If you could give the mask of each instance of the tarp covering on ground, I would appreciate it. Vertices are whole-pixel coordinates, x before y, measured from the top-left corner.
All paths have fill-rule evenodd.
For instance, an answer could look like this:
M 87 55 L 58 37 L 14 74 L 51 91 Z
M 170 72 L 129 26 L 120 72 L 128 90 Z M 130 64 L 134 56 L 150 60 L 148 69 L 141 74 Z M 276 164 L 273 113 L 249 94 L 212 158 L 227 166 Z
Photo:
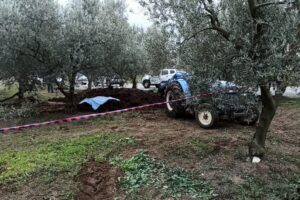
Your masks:
M 97 110 L 100 106 L 105 104 L 106 103 L 111 100 L 115 101 L 119 101 L 121 100 L 112 97 L 98 96 L 97 97 L 91 98 L 87 98 L 80 102 L 79 104 L 83 104 L 86 103 L 92 106 L 93 110 Z

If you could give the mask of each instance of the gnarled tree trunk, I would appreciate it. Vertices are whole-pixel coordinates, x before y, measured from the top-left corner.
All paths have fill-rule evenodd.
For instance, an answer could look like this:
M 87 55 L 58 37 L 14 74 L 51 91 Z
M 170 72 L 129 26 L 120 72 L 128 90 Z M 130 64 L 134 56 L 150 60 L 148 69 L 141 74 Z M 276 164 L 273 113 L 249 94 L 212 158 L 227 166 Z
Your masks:
M 88 83 L 88 89 L 89 91 L 92 90 L 92 85 L 94 77 L 91 73 L 90 75 L 87 75 Z
M 254 156 L 261 157 L 265 154 L 265 143 L 268 131 L 271 123 L 275 114 L 277 108 L 276 103 L 270 92 L 270 88 L 267 84 L 267 81 L 264 81 L 264 83 L 260 85 L 262 104 L 262 109 L 259 122 L 255 133 L 252 141 L 249 146 L 249 153 L 252 158 Z M 268 51 L 265 46 L 263 37 L 268 32 L 269 26 L 263 23 L 259 20 L 264 14 L 263 10 L 258 8 L 258 3 L 261 3 L 261 1 L 253 0 L 248 0 L 249 9 L 253 20 L 253 25 L 255 34 L 254 34 L 252 50 L 250 54 L 253 60 L 257 63 L 263 63 L 264 59 L 267 57 Z
M 19 100 L 22 100 L 20 101 L 24 100 L 25 96 L 24 98 L 25 88 L 23 80 L 19 80 L 18 83 L 19 84 L 18 91 L 17 95 L 18 95 Z
M 74 105 L 75 105 L 75 101 L 74 97 L 75 91 L 75 84 L 77 72 L 76 73 L 74 69 L 69 80 L 69 99 L 71 104 Z
M 251 157 L 256 156 L 261 157 L 264 155 L 265 151 L 265 143 L 267 135 L 269 128 L 277 109 L 277 106 L 275 101 L 273 97 L 270 92 L 269 87 L 266 85 L 260 85 L 261 93 L 262 105 L 262 109 L 259 122 L 254 136 L 252 141 L 249 146 L 249 153 Z
M 69 94 L 64 90 L 64 83 L 60 83 L 56 80 L 55 82 L 57 86 L 57 88 L 65 97 L 69 98 Z
M 131 78 L 132 80 L 132 84 L 133 84 L 132 88 L 135 89 L 137 88 L 137 76 L 135 76 Z

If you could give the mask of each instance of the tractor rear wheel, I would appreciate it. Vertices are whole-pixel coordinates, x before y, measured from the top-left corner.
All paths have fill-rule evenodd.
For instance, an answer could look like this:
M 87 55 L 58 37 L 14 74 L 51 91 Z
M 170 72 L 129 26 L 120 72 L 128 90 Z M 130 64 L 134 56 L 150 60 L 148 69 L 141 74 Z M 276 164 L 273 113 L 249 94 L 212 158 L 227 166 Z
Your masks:
M 184 105 L 185 99 L 184 101 L 185 96 L 180 85 L 177 83 L 172 83 L 166 90 L 165 94 L 166 106 L 166 111 L 168 115 L 168 116 L 176 118 L 179 117 L 183 116 L 185 113 Z M 175 101 L 178 100 L 180 101 Z

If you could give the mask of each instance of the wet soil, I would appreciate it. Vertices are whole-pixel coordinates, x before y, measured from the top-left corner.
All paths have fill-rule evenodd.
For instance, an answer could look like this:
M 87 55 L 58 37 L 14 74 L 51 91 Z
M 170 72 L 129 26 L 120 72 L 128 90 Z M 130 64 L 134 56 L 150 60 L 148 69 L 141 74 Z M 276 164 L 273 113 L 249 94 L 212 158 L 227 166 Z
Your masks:
M 235 189 L 247 182 L 247 177 L 256 177 L 267 183 L 280 183 L 300 173 L 299 161 L 300 143 L 300 109 L 280 107 L 271 125 L 266 144 L 267 154 L 259 164 L 253 164 L 247 161 L 248 142 L 252 139 L 256 127 L 243 126 L 232 122 L 220 122 L 215 129 L 208 130 L 200 128 L 194 118 L 185 118 L 173 119 L 168 117 L 163 110 L 149 110 L 141 112 L 124 113 L 116 117 L 115 121 L 99 126 L 87 121 L 85 125 L 70 126 L 68 130 L 63 132 L 59 129 L 52 128 L 46 133 L 35 133 L 26 132 L 29 138 L 34 135 L 35 139 L 48 136 L 59 138 L 64 137 L 75 137 L 88 134 L 105 132 L 130 135 L 136 138 L 137 145 L 124 148 L 117 155 L 121 154 L 124 158 L 129 158 L 136 154 L 142 149 L 148 151 L 152 157 L 164 161 L 169 165 L 183 169 L 205 179 L 212 184 L 219 196 L 215 199 L 236 199 Z M 113 199 L 122 195 L 118 185 L 118 177 L 123 175 L 121 171 L 108 164 L 101 164 L 91 161 L 84 165 L 75 179 L 79 184 L 79 192 L 75 195 L 76 200 L 105 199 Z M 60 185 L 69 179 L 61 179 L 57 181 L 58 185 L 39 184 L 41 178 L 35 177 L 26 184 L 15 188 L 12 194 L 9 189 L 0 186 L 0 193 L 1 199 L 40 199 L 54 196 L 61 200 L 58 195 L 53 195 L 53 192 L 61 192 Z M 15 145 L 15 140 L 8 135 L 4 135 L 0 138 L 8 144 Z
M 117 196 L 118 192 L 118 178 L 122 176 L 122 173 L 120 169 L 116 168 L 109 164 L 105 163 L 98 163 L 94 161 L 90 161 L 80 170 L 79 174 L 76 178 L 76 181 L 79 182 L 79 191 L 74 199 L 77 200 L 108 200 L 112 199 Z
M 280 181 L 281 178 L 291 177 L 300 172 L 300 168 L 295 161 L 289 159 L 296 158 L 300 150 L 300 133 L 298 129 L 300 122 L 299 109 L 280 108 L 278 111 L 270 130 L 267 141 L 267 154 L 261 163 L 256 165 L 247 160 L 247 154 L 248 144 L 252 137 L 255 131 L 255 127 L 243 126 L 233 122 L 219 122 L 218 127 L 214 129 L 208 130 L 200 128 L 194 119 L 174 119 L 167 117 L 165 113 L 161 111 L 145 111 L 140 114 L 130 113 L 121 118 L 118 124 L 110 124 L 103 127 L 103 130 L 108 131 L 121 133 L 130 133 L 137 138 L 138 145 L 124 149 L 121 153 L 124 158 L 129 158 L 138 153 L 140 149 L 145 149 L 154 157 L 164 161 L 172 166 L 184 169 L 210 181 L 219 195 L 217 199 L 232 199 L 236 196 L 234 189 L 247 181 L 247 177 L 253 176 L 271 183 Z

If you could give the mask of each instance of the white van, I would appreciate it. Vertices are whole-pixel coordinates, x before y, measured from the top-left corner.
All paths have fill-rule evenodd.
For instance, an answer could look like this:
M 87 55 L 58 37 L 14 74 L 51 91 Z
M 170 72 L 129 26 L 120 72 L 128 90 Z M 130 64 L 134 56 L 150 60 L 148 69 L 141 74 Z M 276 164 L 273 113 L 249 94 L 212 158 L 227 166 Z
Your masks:
M 159 87 L 160 83 L 165 82 L 172 78 L 177 72 L 184 72 L 183 70 L 171 69 L 163 69 L 159 72 L 161 73 L 157 76 L 147 75 L 143 76 L 142 83 L 145 88 L 150 88 L 151 85 L 156 85 L 154 86 Z

